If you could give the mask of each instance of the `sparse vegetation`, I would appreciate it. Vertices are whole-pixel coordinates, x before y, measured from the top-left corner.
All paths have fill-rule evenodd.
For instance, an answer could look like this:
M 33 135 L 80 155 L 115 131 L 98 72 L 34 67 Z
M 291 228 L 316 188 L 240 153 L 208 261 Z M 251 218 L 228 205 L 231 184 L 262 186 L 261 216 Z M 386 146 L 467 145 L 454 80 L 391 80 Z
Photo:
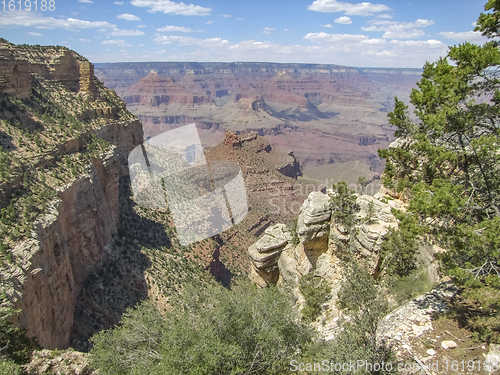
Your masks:
M 346 182 L 339 182 L 336 186 L 334 183 L 332 188 L 334 192 L 334 194 L 331 199 L 330 205 L 333 213 L 332 216 L 339 221 L 349 230 L 353 226 L 355 214 L 359 208 L 357 205 L 355 191 L 348 189 Z
M 299 289 L 305 299 L 306 304 L 301 311 L 303 317 L 306 322 L 314 322 L 321 312 L 321 305 L 328 301 L 331 292 L 331 288 L 323 278 L 319 277 L 315 277 L 314 273 L 311 272 L 305 276 L 301 277 L 299 283 Z

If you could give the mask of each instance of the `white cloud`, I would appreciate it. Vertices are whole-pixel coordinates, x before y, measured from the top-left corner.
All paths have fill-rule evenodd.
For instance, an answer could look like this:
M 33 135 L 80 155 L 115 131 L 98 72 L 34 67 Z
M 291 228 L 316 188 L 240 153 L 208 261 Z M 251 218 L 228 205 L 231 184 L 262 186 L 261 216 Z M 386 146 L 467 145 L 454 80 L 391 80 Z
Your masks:
M 213 24 L 214 21 L 212 20 L 210 20 L 206 22 L 204 23 L 208 25 Z
M 181 45 L 198 45 L 206 47 L 230 45 L 229 41 L 219 38 L 215 38 L 201 39 L 185 36 L 175 36 L 169 35 L 167 36 L 158 36 L 155 38 L 153 40 L 161 44 L 170 44 L 175 42 Z
M 133 46 L 129 44 L 128 43 L 121 39 L 118 39 L 114 40 L 106 40 L 102 42 L 102 44 L 109 45 L 115 45 L 123 47 L 129 47 Z
M 330 34 L 323 32 L 318 33 L 308 33 L 303 39 L 309 40 L 313 42 L 319 42 L 323 43 L 324 42 L 328 43 L 347 42 L 357 42 L 369 39 L 369 37 L 365 35 L 351 34 Z
M 26 12 L 0 12 L 0 27 L 13 27 L 17 26 L 34 27 L 40 29 L 64 29 L 71 30 L 97 28 L 107 28 L 116 26 L 104 21 L 89 21 L 71 18 L 67 18 L 56 19 L 52 17 L 44 17 L 41 13 L 33 12 Z
M 235 19 L 237 20 L 242 21 L 245 19 L 243 18 L 238 17 L 238 18 Z
M 78 2 L 85 3 L 93 3 L 93 1 L 89 0 L 78 0 Z
M 150 13 L 161 12 L 167 14 L 173 14 L 191 16 L 204 16 L 209 15 L 213 9 L 191 4 L 188 5 L 181 2 L 177 3 L 173 1 L 167 0 L 132 0 L 130 3 L 131 5 L 139 7 L 148 7 Z
M 329 28 L 333 28 L 333 25 L 331 24 L 326 24 L 324 25 L 319 25 L 322 27 Z
M 126 30 L 122 30 L 115 27 L 112 27 L 114 28 L 110 31 L 107 31 L 106 29 L 107 35 L 114 36 L 141 36 L 146 34 L 142 31 L 138 30 L 131 30 L 133 29 Z
M 464 42 L 479 43 L 481 44 L 487 42 L 488 40 L 489 39 L 484 36 L 482 36 L 480 32 L 469 31 L 467 32 L 440 32 L 439 34 L 445 38 L 447 39 L 454 40 L 458 42 Z
M 30 36 L 43 36 L 42 34 L 34 32 L 27 32 L 26 34 Z
M 271 34 L 272 32 L 273 30 L 274 32 L 275 28 L 267 27 L 265 27 L 263 31 L 263 34 Z
M 398 22 L 386 20 L 375 20 L 369 21 L 370 25 L 369 27 L 362 27 L 361 29 L 364 31 L 384 31 L 383 38 L 392 39 L 399 39 L 416 38 L 420 37 L 424 35 L 423 28 L 433 25 L 435 21 L 423 19 L 419 19 L 414 22 Z
M 125 3 L 122 1 L 115 1 L 114 4 L 117 5 L 122 5 Z
M 388 19 L 392 19 L 393 17 L 391 15 L 387 14 L 380 14 L 382 15 L 377 15 L 376 18 Z
M 86 43 L 87 42 L 91 42 L 91 40 L 82 38 L 80 38 L 79 41 L 82 42 Z
M 91 61 L 100 62 L 127 61 L 253 61 L 267 62 L 335 64 L 349 66 L 396 67 L 406 68 L 410 67 L 421 68 L 426 61 L 434 61 L 447 54 L 448 46 L 438 40 L 418 41 L 407 41 L 389 40 L 381 38 L 371 38 L 367 35 L 358 35 L 318 33 L 308 34 L 300 45 L 289 45 L 266 41 L 248 40 L 232 43 L 221 38 L 211 38 L 205 39 L 174 35 L 156 36 L 155 41 L 160 45 L 179 46 L 178 50 L 183 52 L 173 54 L 174 48 L 166 48 L 159 53 L 141 54 L 128 57 L 124 55 L 118 55 L 112 51 L 87 56 Z
M 188 28 L 180 26 L 164 26 L 166 27 L 158 28 L 157 31 L 160 32 L 182 32 L 186 33 L 189 32 L 193 32 L 195 31 L 190 28 Z
M 382 4 L 374 4 L 366 2 L 355 4 L 349 3 L 333 0 L 316 0 L 306 9 L 313 11 L 327 13 L 343 12 L 347 15 L 368 16 L 373 15 L 374 13 L 390 11 L 392 9 L 387 6 Z
M 227 18 L 231 18 L 232 16 L 233 15 L 225 14 L 221 14 L 220 17 Z
M 132 14 L 125 13 L 116 16 L 117 18 L 122 19 L 129 21 L 140 21 L 141 19 L 139 17 Z
M 334 20 L 335 23 L 344 24 L 351 24 L 352 22 L 351 18 L 347 16 L 343 16 Z

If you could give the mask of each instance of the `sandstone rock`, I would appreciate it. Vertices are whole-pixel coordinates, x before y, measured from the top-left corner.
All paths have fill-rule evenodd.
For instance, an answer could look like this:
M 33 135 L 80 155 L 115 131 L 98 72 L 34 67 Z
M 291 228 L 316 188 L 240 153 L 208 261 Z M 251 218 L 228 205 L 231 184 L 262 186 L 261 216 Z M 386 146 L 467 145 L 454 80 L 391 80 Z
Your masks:
M 278 224 L 274 226 L 266 229 L 263 236 L 255 243 L 250 246 L 248 250 L 252 262 L 251 271 L 249 276 L 251 280 L 261 287 L 264 287 L 270 284 L 275 284 L 278 280 L 279 276 L 278 265 L 278 260 L 287 243 L 291 240 L 291 236 L 285 224 Z
M 266 229 L 263 236 L 255 244 L 258 252 L 262 253 L 266 253 L 272 250 L 278 249 L 284 247 L 288 241 L 291 241 L 291 235 L 286 225 L 282 224 L 278 224 L 274 226 Z
M 59 197 L 52 203 L 52 207 L 43 219 L 35 223 L 36 238 L 19 244 L 13 252 L 22 259 L 23 269 L 29 276 L 18 279 L 20 296 L 14 305 L 23 310 L 15 319 L 18 324 L 27 329 L 28 336 L 34 336 L 43 347 L 52 349 L 69 347 L 75 301 L 84 279 L 92 268 L 101 261 L 104 255 L 104 248 L 111 240 L 116 230 L 119 211 L 118 200 L 118 181 L 120 174 L 120 164 L 116 153 L 111 153 L 106 160 L 96 159 L 91 167 L 89 174 L 82 177 L 60 190 Z
M 277 250 L 266 253 L 262 253 L 258 251 L 255 244 L 254 244 L 249 247 L 248 251 L 251 258 L 254 266 L 258 269 L 262 269 L 269 268 L 275 266 L 278 259 L 281 253 L 281 249 L 277 249 Z
M 323 193 L 317 192 L 312 192 L 304 202 L 301 208 L 297 223 L 297 234 L 301 242 L 304 246 L 306 250 L 324 250 L 328 241 L 328 236 L 330 224 L 331 211 L 329 205 L 329 197 Z
M 224 142 L 224 145 L 229 146 L 233 150 L 237 149 L 241 147 L 241 139 L 236 133 L 236 132 L 230 130 L 226 130 Z
M 383 340 L 394 346 L 395 352 L 399 349 L 412 338 L 420 336 L 426 332 L 433 330 L 432 320 L 435 315 L 447 312 L 448 308 L 447 301 L 450 295 L 456 295 L 459 289 L 451 282 L 445 282 L 435 287 L 429 292 L 406 303 L 380 320 L 377 329 L 377 341 L 381 342 Z
M 382 202 L 375 197 L 364 195 L 356 197 L 356 203 L 360 210 L 356 214 L 356 223 L 350 231 L 342 223 L 332 220 L 330 238 L 330 245 L 333 251 L 337 256 L 342 257 L 348 246 L 353 250 L 357 259 L 363 259 L 371 274 L 377 274 L 380 263 L 380 251 L 382 243 L 391 228 L 397 228 L 397 220 L 391 212 L 391 206 L 387 203 Z M 335 192 L 329 191 L 330 195 Z M 369 206 L 372 205 L 371 213 Z
M 278 262 L 278 267 L 280 275 L 280 279 L 285 282 L 293 284 L 297 284 L 299 279 L 300 275 L 298 271 L 298 264 L 295 256 L 293 252 L 293 245 L 288 245 L 283 251 L 280 256 Z
M 446 340 L 441 342 L 441 346 L 445 349 L 453 349 L 457 347 L 458 346 L 457 343 L 451 340 Z

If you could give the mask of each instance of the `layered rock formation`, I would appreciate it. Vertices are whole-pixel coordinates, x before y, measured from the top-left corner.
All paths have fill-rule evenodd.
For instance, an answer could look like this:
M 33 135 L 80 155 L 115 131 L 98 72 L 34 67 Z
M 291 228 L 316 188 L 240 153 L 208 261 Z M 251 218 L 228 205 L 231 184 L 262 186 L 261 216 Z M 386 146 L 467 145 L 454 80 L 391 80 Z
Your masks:
M 99 64 L 95 73 L 128 102 L 134 103 L 129 109 L 142 120 L 146 136 L 154 136 L 179 124 L 196 123 L 217 132 L 223 132 L 228 129 L 242 133 L 252 131 L 268 136 L 273 147 L 280 149 L 291 149 L 304 170 L 325 164 L 342 163 L 353 160 L 364 161 L 380 174 L 383 168 L 377 154 L 377 148 L 386 148 L 392 139 L 393 129 L 387 124 L 387 113 L 392 107 L 395 96 L 404 100 L 420 77 L 421 71 L 416 69 L 361 69 L 329 65 L 306 64 L 242 63 L 122 63 L 118 64 Z M 182 93 L 181 97 L 190 99 L 170 102 L 159 93 L 140 96 L 144 92 L 153 91 L 157 84 L 149 74 L 152 69 L 162 76 L 172 80 L 168 81 L 169 91 Z M 201 100 L 200 96 L 211 99 Z
M 0 51 L 0 92 L 16 95 L 17 97 L 26 98 L 31 95 L 32 83 L 32 74 L 37 74 L 48 80 L 60 82 L 70 90 L 75 92 L 79 91 L 86 92 L 91 92 L 95 91 L 95 78 L 93 65 L 87 60 L 66 48 L 56 47 L 39 47 L 43 52 L 42 56 L 35 54 L 33 50 L 28 47 L 18 47 L 6 42 L 1 44 Z M 51 56 L 42 61 L 43 56 Z
M 153 106 L 158 106 L 162 104 L 168 104 L 177 103 L 183 105 L 208 104 L 212 102 L 209 96 L 201 94 L 195 95 L 188 90 L 176 83 L 170 78 L 161 77 L 156 71 L 151 71 L 149 75 L 143 78 L 137 83 L 128 89 L 123 96 L 123 100 L 128 104 L 137 104 Z
M 338 322 L 342 314 L 336 305 L 338 293 L 342 284 L 343 276 L 341 262 L 351 256 L 359 262 L 367 272 L 375 276 L 379 271 L 381 256 L 381 244 L 391 228 L 397 228 L 397 220 L 391 212 L 391 208 L 404 209 L 403 201 L 390 200 L 385 203 L 385 196 L 381 193 L 373 197 L 364 195 L 356 196 L 357 211 L 354 224 L 349 230 L 335 218 L 335 209 L 330 200 L 338 193 L 330 189 L 327 194 L 316 192 L 310 194 L 301 207 L 294 233 L 282 226 L 274 226 L 271 232 L 288 233 L 278 236 L 267 233 L 256 243 L 247 249 L 252 260 L 250 279 L 262 288 L 273 283 L 285 283 L 292 286 L 293 293 L 300 306 L 304 305 L 305 301 L 298 287 L 301 278 L 311 273 L 324 279 L 331 288 L 331 298 L 322 306 L 322 313 L 318 320 L 317 328 L 326 339 L 332 339 L 338 332 Z M 419 253 L 426 253 L 430 250 L 421 249 Z M 267 247 L 272 249 L 266 252 Z
M 18 164 L 0 178 L 0 208 L 21 210 L 13 223 L 7 226 L 3 215 L 2 232 L 10 235 L 2 239 L 2 246 L 9 246 L 10 261 L 2 260 L 0 289 L 21 313 L 13 318 L 16 324 L 26 329 L 28 336 L 35 337 L 41 346 L 51 349 L 69 347 L 76 300 L 85 278 L 105 259 L 118 225 L 119 215 L 118 190 L 120 178 L 129 173 L 126 165 L 128 153 L 143 140 L 142 125 L 125 109 L 122 101 L 98 82 L 93 73 L 93 66 L 86 59 L 63 47 L 18 46 L 2 41 L 0 45 L 3 71 L 3 84 L 0 88 L 3 106 L 0 115 L 3 138 L 1 147 L 5 147 L 5 138 L 8 134 L 17 146 L 10 151 Z M 18 224 L 33 208 L 39 212 L 31 232 Z M 16 97 L 26 98 L 23 105 L 16 104 Z M 11 125 L 15 120 L 21 131 Z M 40 207 L 32 207 L 38 198 Z M 86 166 L 80 165 L 84 160 L 90 160 Z M 65 97 L 63 102 L 57 101 L 60 96 Z M 50 118 L 55 114 L 60 120 Z
M 278 280 L 279 274 L 277 262 L 280 257 L 281 253 L 291 239 L 291 235 L 285 224 L 278 224 L 265 230 L 264 234 L 256 243 L 251 245 L 248 250 L 250 256 L 252 260 L 252 266 L 249 276 L 251 280 L 261 287 L 267 286 L 271 284 L 275 284 Z

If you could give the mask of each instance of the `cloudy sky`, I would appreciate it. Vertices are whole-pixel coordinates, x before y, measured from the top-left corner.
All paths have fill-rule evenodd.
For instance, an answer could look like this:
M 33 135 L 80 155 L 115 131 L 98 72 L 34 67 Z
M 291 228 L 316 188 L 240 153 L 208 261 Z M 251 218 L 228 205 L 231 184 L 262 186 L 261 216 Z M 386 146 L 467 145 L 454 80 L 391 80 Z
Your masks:
M 0 36 L 14 43 L 66 45 L 95 62 L 144 61 L 242 61 L 325 63 L 362 67 L 421 67 L 427 61 L 433 61 L 446 54 L 448 46 L 468 41 L 480 44 L 486 39 L 471 30 L 487 0 L 382 0 L 371 3 L 367 2 L 326 0 L 188 0 L 184 2 L 169 0 L 60 0 L 46 1 L 47 9 L 41 9 L 43 0 L 31 1 L 32 6 L 30 12 L 24 8 L 30 2 L 22 0 L 23 9 L 19 11 L 19 1 L 13 1 L 16 11 L 3 10 L 0 2 Z

